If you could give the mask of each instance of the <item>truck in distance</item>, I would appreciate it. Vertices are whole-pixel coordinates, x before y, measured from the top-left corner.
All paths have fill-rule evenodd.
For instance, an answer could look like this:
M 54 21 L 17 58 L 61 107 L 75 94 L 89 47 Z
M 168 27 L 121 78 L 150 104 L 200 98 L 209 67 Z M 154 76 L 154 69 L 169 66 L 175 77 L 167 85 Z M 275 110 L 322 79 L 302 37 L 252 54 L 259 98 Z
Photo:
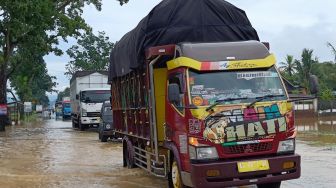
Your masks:
M 72 122 L 73 128 L 79 128 L 80 130 L 84 130 L 88 128 L 93 127 L 98 128 L 100 121 L 100 113 L 103 102 L 110 99 L 110 87 L 107 83 L 107 71 L 79 71 L 74 74 L 70 82 L 70 92 L 72 115 Z
M 62 119 L 64 120 L 71 119 L 71 106 L 70 97 L 63 97 L 62 104 Z
M 111 139 L 115 138 L 118 139 L 115 137 L 115 133 L 113 131 L 113 118 L 112 114 L 110 101 L 105 101 L 102 106 L 101 111 L 101 121 L 98 130 L 98 137 L 101 142 L 107 142 L 108 138 L 112 138 Z

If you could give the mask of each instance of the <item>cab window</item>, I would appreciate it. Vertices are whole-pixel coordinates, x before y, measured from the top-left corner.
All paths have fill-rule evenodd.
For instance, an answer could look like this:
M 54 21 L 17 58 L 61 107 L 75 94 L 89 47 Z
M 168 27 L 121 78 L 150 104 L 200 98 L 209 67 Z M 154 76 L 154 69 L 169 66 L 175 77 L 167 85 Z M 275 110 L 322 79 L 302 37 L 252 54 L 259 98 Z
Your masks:
M 178 74 L 174 74 L 170 76 L 169 77 L 168 84 L 172 84 L 173 83 L 178 84 L 180 93 L 180 99 L 181 99 L 179 103 L 174 102 L 172 104 L 179 112 L 183 114 L 184 112 L 184 108 L 185 104 L 184 97 L 183 76 L 183 74 L 181 73 L 176 73 Z

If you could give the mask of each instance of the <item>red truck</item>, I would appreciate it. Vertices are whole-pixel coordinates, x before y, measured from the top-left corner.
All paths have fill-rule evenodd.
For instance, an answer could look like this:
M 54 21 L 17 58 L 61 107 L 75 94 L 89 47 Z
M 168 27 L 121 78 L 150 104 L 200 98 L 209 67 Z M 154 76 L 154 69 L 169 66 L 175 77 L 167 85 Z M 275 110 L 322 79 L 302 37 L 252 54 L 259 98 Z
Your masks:
M 276 61 L 266 45 L 258 41 L 259 39 L 243 11 L 224 1 L 187 0 L 183 1 L 169 0 L 161 3 L 150 12 L 149 16 L 145 17 L 135 29 L 123 37 L 111 52 L 109 82 L 111 86 L 111 101 L 113 112 L 114 132 L 123 138 L 123 156 L 124 166 L 130 168 L 139 167 L 156 176 L 168 178 L 169 186 L 174 188 L 189 187 L 223 187 L 256 184 L 260 187 L 280 187 L 281 181 L 300 178 L 300 156 L 295 153 L 295 139 L 294 110 L 281 77 L 275 65 Z M 195 21 L 196 17 L 201 13 L 207 15 Z M 168 17 L 162 14 L 163 10 L 172 14 Z M 222 24 L 224 33 L 216 31 Z M 162 45 L 173 41 L 174 45 Z M 180 15 L 184 15 L 179 20 L 175 17 Z M 218 17 L 216 25 L 212 23 Z M 226 27 L 231 22 L 230 29 Z M 202 26 L 202 31 L 196 29 Z

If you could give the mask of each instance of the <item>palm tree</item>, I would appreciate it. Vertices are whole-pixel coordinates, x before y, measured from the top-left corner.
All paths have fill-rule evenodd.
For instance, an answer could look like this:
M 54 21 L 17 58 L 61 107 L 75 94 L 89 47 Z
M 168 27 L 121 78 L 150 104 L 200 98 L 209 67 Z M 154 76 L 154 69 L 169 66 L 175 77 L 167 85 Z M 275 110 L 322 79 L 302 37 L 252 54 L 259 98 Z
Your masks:
M 280 63 L 281 67 L 280 65 L 279 69 L 284 71 L 284 72 L 288 73 L 289 77 L 292 78 L 293 74 L 296 70 L 296 64 L 294 63 L 294 59 L 292 55 L 287 55 L 285 61 L 286 59 L 286 62 L 282 62 Z
M 329 42 L 328 41 L 327 46 L 331 48 L 332 52 L 333 53 L 335 57 L 334 56 L 334 61 L 336 64 L 336 48 Z
M 315 64 L 319 61 L 318 60 L 315 56 L 315 58 L 313 58 L 313 50 L 309 49 L 304 49 L 301 56 L 301 60 L 295 60 L 294 62 L 296 66 L 299 78 L 299 80 L 302 84 L 302 86 L 303 86 L 309 90 L 309 82 L 313 66 Z

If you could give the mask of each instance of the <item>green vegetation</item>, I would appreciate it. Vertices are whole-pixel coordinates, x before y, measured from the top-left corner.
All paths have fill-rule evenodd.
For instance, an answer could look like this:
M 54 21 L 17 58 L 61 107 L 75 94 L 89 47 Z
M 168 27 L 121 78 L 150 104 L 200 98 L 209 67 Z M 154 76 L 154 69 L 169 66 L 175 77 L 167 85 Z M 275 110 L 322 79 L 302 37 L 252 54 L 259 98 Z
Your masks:
M 327 100 L 333 100 L 334 95 L 332 91 L 336 91 L 336 64 L 332 62 L 319 62 L 318 58 L 313 56 L 313 50 L 309 49 L 304 49 L 300 59 L 294 59 L 292 55 L 287 55 L 286 62 L 280 63 L 280 70 L 283 76 L 290 81 L 307 89 L 308 94 L 309 92 L 309 79 L 310 75 L 315 75 L 319 78 L 320 91 L 319 95 L 322 99 Z M 333 50 L 336 50 L 329 42 L 327 46 L 331 46 Z M 335 55 L 336 59 L 336 51 L 334 51 Z
M 33 122 L 34 123 L 40 120 L 38 116 L 38 114 L 34 113 L 30 113 L 32 114 L 25 114 L 23 118 L 24 122 Z
M 63 99 L 63 97 L 69 97 L 70 95 L 70 88 L 68 87 L 66 88 L 62 91 L 58 93 L 57 100 L 58 101 L 62 101 Z
M 67 49 L 67 53 L 72 60 L 66 65 L 67 72 L 65 74 L 70 78 L 76 71 L 85 70 L 108 70 L 108 65 L 110 52 L 114 44 L 109 41 L 109 37 L 105 36 L 105 32 L 98 32 L 98 35 L 96 36 L 92 33 L 85 34 L 77 41 L 78 45 L 73 45 L 68 51 Z
M 49 53 L 53 53 L 57 55 L 62 55 L 62 50 L 57 47 L 60 41 L 62 40 L 67 42 L 68 37 L 78 38 L 84 33 L 90 33 L 92 29 L 87 25 L 82 17 L 83 11 L 85 5 L 94 5 L 97 10 L 101 11 L 102 0 L 83 0 L 79 1 L 63 0 L 36 0 L 24 1 L 2 0 L 0 3 L 0 86 L 0 103 L 6 103 L 6 95 L 7 81 L 18 68 L 17 67 L 30 62 L 33 66 L 41 64 L 39 60 Z M 128 0 L 118 0 L 121 5 L 128 2 Z M 17 84 L 16 87 L 22 87 L 26 87 L 26 84 Z M 28 78 L 30 75 L 24 75 Z
M 21 63 L 17 63 L 20 65 L 16 67 L 14 72 L 10 75 L 10 79 L 12 87 L 14 88 L 17 94 L 22 101 L 32 101 L 37 104 L 41 104 L 45 106 L 49 104 L 49 100 L 47 96 L 46 97 L 46 92 L 50 92 L 54 91 L 53 88 L 57 83 L 53 81 L 57 78 L 48 75 L 48 70 L 47 72 L 46 64 L 42 57 L 35 56 L 30 58 L 33 58 L 27 62 L 23 62 L 29 60 L 27 56 L 17 61 L 24 61 Z

